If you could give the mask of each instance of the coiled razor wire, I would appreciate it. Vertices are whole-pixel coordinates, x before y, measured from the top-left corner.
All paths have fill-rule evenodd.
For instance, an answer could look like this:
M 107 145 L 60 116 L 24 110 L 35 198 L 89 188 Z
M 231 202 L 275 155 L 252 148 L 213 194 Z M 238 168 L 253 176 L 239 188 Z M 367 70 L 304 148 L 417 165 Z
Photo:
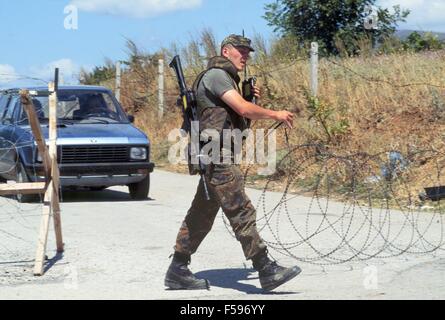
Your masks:
M 355 260 L 365 261 L 374 258 L 384 259 L 405 254 L 423 254 L 432 253 L 444 249 L 444 228 L 443 223 L 444 209 L 440 200 L 432 202 L 423 194 L 424 188 L 445 185 L 445 179 L 441 177 L 445 161 L 445 154 L 436 150 L 426 150 L 404 155 L 400 152 L 391 150 L 374 155 L 364 153 L 350 154 L 339 154 L 315 144 L 295 146 L 287 146 L 286 152 L 276 166 L 276 173 L 268 177 L 256 205 L 257 211 L 257 226 L 264 241 L 270 249 L 300 261 L 323 266 L 344 263 Z M 28 218 L 40 215 L 31 213 L 33 209 L 26 210 L 14 201 L 14 206 L 20 214 L 1 212 L 0 217 L 2 222 L 12 221 L 31 231 L 38 233 L 36 229 L 28 225 Z M 15 144 L 2 139 L 1 151 L 6 152 L 27 146 L 19 139 Z M 2 235 L 23 241 L 23 245 L 29 241 L 0 229 Z M 250 167 L 246 171 L 246 176 L 254 168 Z M 226 227 L 230 230 L 228 223 L 224 220 Z M 4 250 L 9 251 L 7 247 L 1 246 Z
M 362 153 L 347 155 L 336 154 L 319 145 L 300 145 L 288 148 L 287 152 L 277 165 L 275 174 L 268 177 L 257 202 L 257 227 L 268 248 L 300 261 L 317 265 L 332 265 L 341 264 L 351 261 L 364 261 L 375 258 L 384 259 L 407 254 L 428 254 L 444 249 L 444 227 L 443 223 L 444 211 L 440 197 L 429 201 L 424 189 L 445 185 L 445 179 L 441 175 L 445 159 L 445 154 L 434 150 L 419 151 L 405 155 L 393 150 L 373 155 Z M 233 236 L 232 231 L 223 214 L 224 224 Z M 247 176 L 252 167 L 246 169 Z

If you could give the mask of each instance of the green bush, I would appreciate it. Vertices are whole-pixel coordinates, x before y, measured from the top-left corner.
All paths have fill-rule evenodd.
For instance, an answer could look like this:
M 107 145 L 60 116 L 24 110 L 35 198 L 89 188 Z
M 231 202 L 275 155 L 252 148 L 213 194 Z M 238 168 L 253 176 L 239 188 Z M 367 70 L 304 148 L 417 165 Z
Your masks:
M 424 33 L 423 35 L 415 31 L 411 33 L 408 37 L 403 43 L 404 49 L 409 50 L 416 52 L 427 50 L 437 50 L 444 49 L 445 45 L 443 41 L 439 40 L 438 36 L 430 32 Z

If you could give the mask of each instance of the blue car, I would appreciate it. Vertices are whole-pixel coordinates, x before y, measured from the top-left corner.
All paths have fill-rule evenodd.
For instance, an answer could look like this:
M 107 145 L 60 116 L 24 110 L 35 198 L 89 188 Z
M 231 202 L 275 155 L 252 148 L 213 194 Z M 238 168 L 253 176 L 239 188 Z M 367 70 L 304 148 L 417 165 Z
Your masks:
M 150 160 L 150 142 L 147 136 L 133 125 L 134 116 L 127 116 L 110 90 L 103 87 L 89 86 L 63 86 L 58 88 L 57 123 L 57 146 L 61 186 L 72 189 L 85 188 L 101 190 L 111 186 L 122 185 L 128 186 L 131 199 L 142 200 L 148 198 L 150 186 L 150 175 L 155 166 Z M 37 151 L 37 146 L 33 137 L 26 113 L 21 104 L 18 88 L 0 91 L 0 181 L 12 180 L 19 182 L 36 182 L 45 180 L 42 160 Z M 33 87 L 28 89 L 42 127 L 42 132 L 48 144 L 49 102 L 47 87 Z M 33 200 L 35 196 L 22 194 L 17 196 L 18 201 L 25 202 Z

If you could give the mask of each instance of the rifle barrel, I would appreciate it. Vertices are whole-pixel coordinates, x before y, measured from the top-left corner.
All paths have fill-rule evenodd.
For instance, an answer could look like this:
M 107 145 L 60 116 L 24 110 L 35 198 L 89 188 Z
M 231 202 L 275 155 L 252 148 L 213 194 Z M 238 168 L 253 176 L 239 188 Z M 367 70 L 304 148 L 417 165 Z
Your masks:
M 185 78 L 183 73 L 181 61 L 179 56 L 178 55 L 174 57 L 172 61 L 169 65 L 175 72 L 177 76 L 178 83 L 181 93 L 182 96 L 186 95 L 188 90 L 186 85 Z

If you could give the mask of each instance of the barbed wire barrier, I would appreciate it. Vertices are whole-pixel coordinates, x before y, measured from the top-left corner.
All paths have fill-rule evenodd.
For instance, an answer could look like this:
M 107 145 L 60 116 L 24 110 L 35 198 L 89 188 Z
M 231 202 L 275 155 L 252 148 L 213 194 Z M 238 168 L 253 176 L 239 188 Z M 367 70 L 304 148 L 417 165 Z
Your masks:
M 2 83 L 11 83 L 16 81 L 20 81 L 24 80 L 31 81 L 38 83 L 41 85 L 48 85 L 50 81 L 37 77 L 35 77 L 17 74 L 11 73 L 0 73 L 0 79 Z
M 31 281 L 32 276 L 45 274 L 52 263 L 52 260 L 61 258 L 62 252 L 60 245 L 61 239 L 59 241 L 59 247 L 54 258 L 48 258 L 49 254 L 43 249 L 43 257 L 32 257 L 36 249 L 36 238 L 38 248 L 47 247 L 47 242 L 56 247 L 57 246 L 56 239 L 50 239 L 45 240 L 41 235 L 42 211 L 44 204 L 44 194 L 35 194 L 35 201 L 27 203 L 20 202 L 16 196 L 2 196 L 2 202 L 0 206 L 0 267 L 5 266 L 5 271 L 0 273 L 0 286 L 3 284 L 7 285 L 21 283 L 26 283 L 26 281 Z M 18 136 L 15 142 L 0 137 L 0 160 L 12 154 L 16 155 L 21 154 L 21 149 L 30 147 L 35 144 L 27 139 L 28 132 L 22 130 L 22 135 Z M 17 157 L 14 161 L 3 167 L 0 173 L 6 173 L 17 169 L 19 159 Z M 46 213 L 49 220 L 60 219 L 53 209 Z M 16 135 L 18 129 L 17 125 L 7 125 L 7 130 L 11 131 L 12 135 Z M 31 168 L 31 175 L 39 177 L 42 173 L 38 171 L 35 165 Z M 59 184 L 59 195 L 62 200 L 62 189 Z M 57 277 L 55 274 L 45 275 L 49 278 Z M 12 183 L 11 186 L 17 185 Z
M 404 155 L 397 151 L 392 150 L 375 155 L 361 154 L 341 154 L 330 151 L 319 145 L 300 145 L 288 148 L 288 151 L 278 163 L 276 173 L 264 180 L 261 194 L 256 204 L 257 212 L 257 225 L 261 235 L 269 248 L 276 252 L 304 262 L 322 266 L 341 264 L 351 261 L 366 261 L 374 258 L 383 259 L 408 254 L 426 254 L 444 250 L 444 212 L 442 196 L 445 200 L 445 178 L 442 174 L 445 162 L 445 153 L 433 150 L 426 150 Z M 227 229 L 233 234 L 223 214 L 223 219 Z M 245 173 L 250 174 L 253 167 L 248 167 Z
M 30 182 L 25 178 L 26 172 L 21 172 L 24 168 L 21 162 L 19 149 L 26 146 L 21 140 L 20 136 L 14 144 L 6 139 L 0 140 L 1 148 L 0 147 L 1 155 L 4 159 L 15 159 L 15 161 L 10 161 L 10 167 L 5 166 L 4 170 L 8 172 L 16 171 L 19 180 L 14 184 L 0 183 L 0 195 L 15 195 L 19 196 L 30 195 L 43 195 L 43 204 L 41 207 L 39 238 L 38 236 L 36 255 L 34 267 L 34 275 L 42 276 L 44 273 L 49 226 L 51 218 L 53 219 L 57 250 L 60 255 L 64 249 L 61 225 L 59 197 L 60 179 L 59 168 L 57 162 L 57 149 L 56 145 L 57 133 L 57 129 L 56 125 L 57 119 L 56 111 L 57 105 L 57 95 L 54 83 L 51 82 L 48 86 L 49 104 L 49 148 L 47 148 L 38 117 L 30 95 L 27 90 L 20 91 L 20 101 L 27 115 L 31 131 L 25 134 L 33 136 L 33 141 L 37 146 L 37 150 L 42 160 L 45 182 Z M 24 242 L 30 241 L 13 233 L 0 229 L 0 233 L 8 235 L 15 240 L 20 240 Z M 7 211 L 1 215 L 6 214 L 6 222 L 11 214 Z M 12 130 L 17 130 L 15 125 Z M 23 175 L 20 179 L 20 171 Z M 7 250 L 7 246 L 1 245 Z M 1 161 L 7 164 L 8 161 Z

